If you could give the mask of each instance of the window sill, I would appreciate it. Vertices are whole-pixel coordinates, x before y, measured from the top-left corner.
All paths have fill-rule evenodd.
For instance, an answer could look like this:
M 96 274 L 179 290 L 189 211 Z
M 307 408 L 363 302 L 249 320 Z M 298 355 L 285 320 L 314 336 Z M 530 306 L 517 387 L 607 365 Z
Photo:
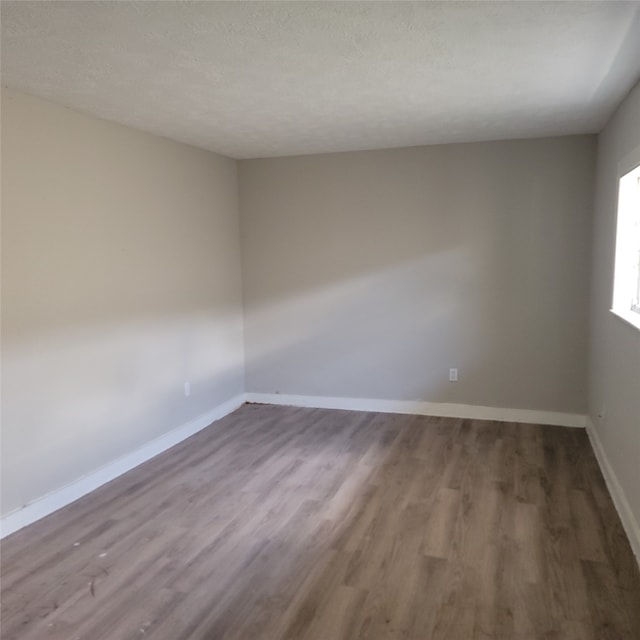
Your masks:
M 640 314 L 636 313 L 632 311 L 625 311 L 613 309 L 609 309 L 611 313 L 622 320 L 627 324 L 640 331 Z

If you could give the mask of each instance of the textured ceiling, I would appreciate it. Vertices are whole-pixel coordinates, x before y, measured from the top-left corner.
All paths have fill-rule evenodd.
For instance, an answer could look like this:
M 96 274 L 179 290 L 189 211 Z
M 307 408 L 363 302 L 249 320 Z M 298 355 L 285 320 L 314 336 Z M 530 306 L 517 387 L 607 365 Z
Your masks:
M 237 158 L 593 132 L 599 130 L 617 104 L 640 76 L 640 3 L 634 2 L 31 2 L 2 2 L 2 84 L 79 110 Z

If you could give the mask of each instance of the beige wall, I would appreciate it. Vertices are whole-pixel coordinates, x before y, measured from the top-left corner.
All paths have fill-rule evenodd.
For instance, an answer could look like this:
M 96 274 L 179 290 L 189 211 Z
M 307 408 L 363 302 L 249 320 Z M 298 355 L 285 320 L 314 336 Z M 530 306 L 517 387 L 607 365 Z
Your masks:
M 582 413 L 586 410 L 586 354 L 590 234 L 595 156 L 594 135 L 533 140 L 429 147 L 241 161 L 240 168 L 247 391 L 255 392 L 443 402 Z M 459 368 L 459 383 L 448 383 L 448 368 Z
M 598 139 L 597 187 L 595 205 L 593 261 L 592 265 L 591 324 L 589 374 L 589 412 L 610 463 L 625 494 L 636 521 L 636 526 L 640 526 L 640 331 L 609 312 L 612 300 L 613 269 L 615 248 L 616 214 L 619 164 L 635 153 L 636 159 L 640 160 L 640 84 L 638 84 L 620 107 Z M 604 407 L 606 415 L 602 421 L 597 417 Z
M 244 390 L 236 162 L 5 90 L 2 99 L 2 511 L 3 515 L 72 481 L 144 443 L 204 413 Z M 193 394 L 185 399 L 183 382 L 190 380 Z

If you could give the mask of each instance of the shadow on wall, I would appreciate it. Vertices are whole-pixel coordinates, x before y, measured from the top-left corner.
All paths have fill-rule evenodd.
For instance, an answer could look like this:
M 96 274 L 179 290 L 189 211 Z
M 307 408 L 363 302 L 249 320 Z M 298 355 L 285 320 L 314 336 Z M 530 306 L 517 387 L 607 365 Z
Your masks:
M 567 410 L 564 386 L 556 384 L 557 373 L 544 375 L 549 362 L 558 362 L 556 350 L 564 335 L 552 317 L 543 317 L 526 302 L 527 291 L 514 286 L 513 298 L 496 299 L 495 293 L 483 287 L 472 253 L 462 248 L 443 251 L 327 286 L 272 303 L 249 307 L 245 318 L 246 378 L 248 391 L 321 396 L 464 403 L 502 407 Z M 459 382 L 447 381 L 450 367 L 459 368 Z M 509 289 L 508 280 L 518 275 L 506 273 L 499 276 Z
M 460 316 L 458 295 L 474 295 L 468 270 L 459 251 L 453 250 L 343 281 L 330 287 L 318 288 L 271 305 L 250 309 L 245 320 L 248 349 L 247 380 L 248 389 L 309 395 L 312 388 L 318 396 L 345 395 L 335 390 L 349 389 L 353 397 L 415 400 L 439 385 L 440 372 L 434 370 L 433 363 L 451 353 L 456 366 L 463 367 L 462 352 L 478 341 L 479 325 Z M 439 290 L 438 297 L 419 296 L 419 292 Z M 419 356 L 427 350 L 431 359 L 425 360 Z M 462 344 L 455 336 L 463 336 L 467 344 Z M 289 376 L 295 371 L 295 380 Z
M 486 143 L 249 161 L 241 164 L 243 226 L 246 374 L 248 392 L 448 402 L 583 413 L 586 400 L 586 343 L 590 229 L 584 218 L 591 208 L 594 138 L 587 135 L 569 138 Z M 448 369 L 459 368 L 459 383 L 448 384 Z

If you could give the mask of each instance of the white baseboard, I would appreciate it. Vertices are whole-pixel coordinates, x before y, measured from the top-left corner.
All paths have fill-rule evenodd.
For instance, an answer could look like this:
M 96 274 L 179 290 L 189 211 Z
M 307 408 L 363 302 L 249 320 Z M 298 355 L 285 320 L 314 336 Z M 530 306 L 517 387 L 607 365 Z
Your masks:
M 591 419 L 587 416 L 586 425 L 586 429 L 606 484 L 622 523 L 623 527 L 628 538 L 633 552 L 640 567 L 640 525 L 635 517 L 627 499 L 624 491 L 618 480 L 611 464 L 606 454 L 594 424 Z
M 92 473 L 83 477 L 28 504 L 22 508 L 6 515 L 0 521 L 0 539 L 46 516 L 71 503 L 110 481 L 172 447 L 235 410 L 245 402 L 244 394 L 240 394 L 202 415 L 147 443 L 138 449 L 111 462 Z
M 498 408 L 472 405 L 415 401 L 406 401 L 291 395 L 256 393 L 246 393 L 246 402 L 302 407 L 323 408 L 435 416 L 471 419 L 480 419 L 584 428 L 586 416 L 579 414 L 520 409 Z
M 498 408 L 458 404 L 330 397 L 248 393 L 238 395 L 210 411 L 148 443 L 136 450 L 65 486 L 31 502 L 24 507 L 8 514 L 0 520 L 0 538 L 5 537 L 71 503 L 110 481 L 172 447 L 230 413 L 246 402 L 318 408 L 325 408 L 477 419 L 481 419 L 574 427 L 585 427 L 584 415 L 530 410 Z

